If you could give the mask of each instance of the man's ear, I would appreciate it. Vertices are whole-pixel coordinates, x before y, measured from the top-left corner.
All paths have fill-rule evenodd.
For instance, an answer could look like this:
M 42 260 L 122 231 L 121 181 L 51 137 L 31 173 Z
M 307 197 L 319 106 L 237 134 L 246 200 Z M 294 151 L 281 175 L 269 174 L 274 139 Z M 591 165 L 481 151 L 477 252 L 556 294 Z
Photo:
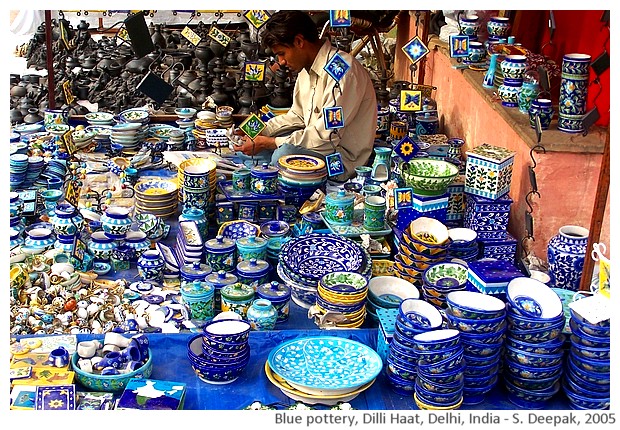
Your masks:
M 297 34 L 294 39 L 293 43 L 295 48 L 299 48 L 300 49 L 304 47 L 305 45 L 305 39 L 301 34 Z

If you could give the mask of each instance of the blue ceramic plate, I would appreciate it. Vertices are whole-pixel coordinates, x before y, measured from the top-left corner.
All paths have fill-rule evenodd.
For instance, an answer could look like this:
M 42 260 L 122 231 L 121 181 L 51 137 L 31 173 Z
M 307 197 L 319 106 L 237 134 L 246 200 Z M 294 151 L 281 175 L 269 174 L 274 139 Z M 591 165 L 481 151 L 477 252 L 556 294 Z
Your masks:
M 350 271 L 359 272 L 363 271 L 366 261 L 364 250 L 361 246 L 352 240 L 333 234 L 324 234 L 312 233 L 291 240 L 284 244 L 280 253 L 280 258 L 291 272 L 296 273 L 305 278 L 318 281 L 323 275 L 337 271 Z
M 318 336 L 291 340 L 280 345 L 270 352 L 268 362 L 273 372 L 285 380 L 292 386 L 304 392 L 311 394 L 342 394 L 353 391 L 376 378 L 381 371 L 383 366 L 382 360 L 372 348 L 359 342 L 343 338 L 328 336 Z

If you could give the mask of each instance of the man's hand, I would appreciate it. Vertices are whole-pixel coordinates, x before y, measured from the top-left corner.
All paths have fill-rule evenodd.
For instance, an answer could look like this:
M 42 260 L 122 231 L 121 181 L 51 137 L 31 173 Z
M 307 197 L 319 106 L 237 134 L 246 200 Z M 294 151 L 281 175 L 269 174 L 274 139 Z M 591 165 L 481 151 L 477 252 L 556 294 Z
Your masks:
M 275 138 L 273 137 L 261 136 L 257 136 L 253 141 L 247 136 L 245 136 L 243 144 L 239 146 L 235 146 L 236 150 L 241 152 L 246 155 L 250 156 L 255 155 L 261 151 L 266 150 L 272 150 L 276 149 Z

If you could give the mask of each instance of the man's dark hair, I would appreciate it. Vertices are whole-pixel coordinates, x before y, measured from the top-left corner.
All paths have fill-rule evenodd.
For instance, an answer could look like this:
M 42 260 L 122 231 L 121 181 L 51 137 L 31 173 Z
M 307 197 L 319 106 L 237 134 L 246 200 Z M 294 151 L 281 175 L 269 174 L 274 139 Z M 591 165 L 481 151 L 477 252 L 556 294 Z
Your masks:
M 264 47 L 270 47 L 277 45 L 292 46 L 296 35 L 300 34 L 308 41 L 313 43 L 318 41 L 318 33 L 317 26 L 309 15 L 302 11 L 291 10 L 293 11 L 280 11 L 273 14 L 265 24 L 265 28 L 261 36 L 261 41 Z

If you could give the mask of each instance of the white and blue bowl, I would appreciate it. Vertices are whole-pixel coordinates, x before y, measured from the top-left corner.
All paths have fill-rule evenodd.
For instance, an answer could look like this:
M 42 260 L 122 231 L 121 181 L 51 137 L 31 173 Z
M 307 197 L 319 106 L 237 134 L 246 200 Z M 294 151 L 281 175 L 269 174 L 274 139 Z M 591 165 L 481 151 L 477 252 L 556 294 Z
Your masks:
M 446 297 L 448 308 L 454 316 L 461 318 L 474 319 L 493 319 L 505 315 L 505 303 L 498 298 L 478 292 L 468 291 L 455 291 L 448 294 Z

